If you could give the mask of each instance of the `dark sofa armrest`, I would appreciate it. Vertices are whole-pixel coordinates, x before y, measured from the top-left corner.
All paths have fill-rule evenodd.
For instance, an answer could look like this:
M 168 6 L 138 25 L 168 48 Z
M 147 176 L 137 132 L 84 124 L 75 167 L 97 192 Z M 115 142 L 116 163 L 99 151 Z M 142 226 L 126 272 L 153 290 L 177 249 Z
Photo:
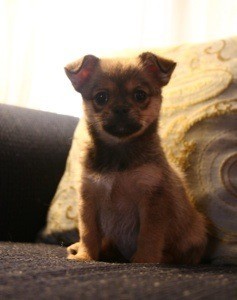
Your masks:
M 21 241 L 34 241 L 37 233 L 45 224 L 47 211 L 51 201 L 64 170 L 67 155 L 71 145 L 74 130 L 78 122 L 77 118 L 6 105 L 0 104 L 0 240 Z

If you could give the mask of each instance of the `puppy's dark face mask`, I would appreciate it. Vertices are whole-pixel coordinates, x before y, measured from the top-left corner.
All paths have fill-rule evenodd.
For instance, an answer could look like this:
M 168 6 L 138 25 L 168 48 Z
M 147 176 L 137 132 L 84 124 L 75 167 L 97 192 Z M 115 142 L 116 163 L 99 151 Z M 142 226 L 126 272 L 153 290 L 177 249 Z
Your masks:
M 151 53 L 147 52 L 142 54 L 137 58 L 131 60 L 125 59 L 121 60 L 109 59 L 100 59 L 89 54 L 80 60 L 68 65 L 65 70 L 75 89 L 82 94 L 85 114 L 88 126 L 103 138 L 109 139 L 125 140 L 139 135 L 152 123 L 158 118 L 161 102 L 161 88 L 168 83 L 176 64 L 173 62 L 157 56 Z

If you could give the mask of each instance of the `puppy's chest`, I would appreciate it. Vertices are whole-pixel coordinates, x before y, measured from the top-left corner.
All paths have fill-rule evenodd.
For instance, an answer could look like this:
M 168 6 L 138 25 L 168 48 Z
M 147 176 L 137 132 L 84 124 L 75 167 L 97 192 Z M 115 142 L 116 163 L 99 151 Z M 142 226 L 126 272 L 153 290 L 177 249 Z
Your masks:
M 94 185 L 94 199 L 96 202 L 98 209 L 98 217 L 99 223 L 103 236 L 104 236 L 110 239 L 115 243 L 122 254 L 129 260 L 136 249 L 136 240 L 139 228 L 138 205 L 138 193 L 136 190 L 136 181 L 130 177 L 130 179 L 124 174 L 111 174 L 106 176 L 100 176 Z
M 156 166 L 149 165 L 146 165 L 130 171 L 111 173 L 104 175 L 100 174 L 90 173 L 88 177 L 93 194 L 94 200 L 98 208 L 99 220 L 103 235 L 113 239 L 125 257 L 129 257 L 135 250 L 136 246 L 137 235 L 139 230 L 139 203 L 152 192 L 153 189 L 159 184 L 160 178 L 160 173 Z
M 146 164 L 131 170 L 126 171 L 122 172 L 112 172 L 104 174 L 90 172 L 86 174 L 86 180 L 89 184 L 90 190 L 92 190 L 94 197 L 96 201 L 99 206 L 109 206 L 111 205 L 119 210 L 128 209 L 131 205 L 136 206 L 140 198 L 148 194 L 160 185 L 162 175 L 159 167 L 155 165 L 150 164 Z
M 137 206 L 137 198 L 138 194 L 136 178 L 131 178 L 128 174 L 120 173 L 112 173 L 104 175 L 91 175 L 90 178 L 93 185 L 94 194 L 94 198 L 97 204 L 98 209 L 103 219 L 108 218 L 119 216 L 121 218 L 122 214 L 124 217 L 129 214 L 134 214 Z

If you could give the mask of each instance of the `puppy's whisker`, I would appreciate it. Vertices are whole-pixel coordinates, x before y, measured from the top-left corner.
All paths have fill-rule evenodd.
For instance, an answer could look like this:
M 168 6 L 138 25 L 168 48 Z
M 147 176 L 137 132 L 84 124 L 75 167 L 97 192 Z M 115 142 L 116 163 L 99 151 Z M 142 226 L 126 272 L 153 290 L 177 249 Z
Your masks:
M 93 126 L 96 125 L 101 124 L 101 121 L 96 121 L 98 122 L 92 122 L 88 123 L 89 126 Z

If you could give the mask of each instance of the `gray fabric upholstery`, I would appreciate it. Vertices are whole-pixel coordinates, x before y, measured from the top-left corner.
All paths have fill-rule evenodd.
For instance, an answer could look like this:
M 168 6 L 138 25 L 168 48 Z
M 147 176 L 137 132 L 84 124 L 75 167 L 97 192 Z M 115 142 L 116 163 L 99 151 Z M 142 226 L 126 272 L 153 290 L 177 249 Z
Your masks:
M 99 262 L 87 263 L 81 263 L 66 260 L 66 252 L 65 248 L 58 246 L 39 244 L 28 244 L 6 243 L 1 242 L 0 247 L 0 299 L 169 299 L 236 299 L 237 295 L 237 267 L 221 267 L 206 265 L 202 265 L 194 267 L 180 266 L 170 266 L 130 264 L 115 264 Z
M 34 241 L 37 232 L 44 226 L 49 205 L 63 173 L 74 130 L 78 121 L 77 118 L 5 105 L 0 104 L 0 240 L 23 241 Z

